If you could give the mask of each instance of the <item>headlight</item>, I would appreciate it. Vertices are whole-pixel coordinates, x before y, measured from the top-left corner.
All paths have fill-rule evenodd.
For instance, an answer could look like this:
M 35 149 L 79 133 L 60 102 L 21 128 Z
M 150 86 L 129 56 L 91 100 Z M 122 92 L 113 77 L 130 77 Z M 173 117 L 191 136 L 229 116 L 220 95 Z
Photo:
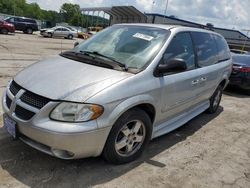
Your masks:
M 96 119 L 97 118 L 102 115 L 103 111 L 104 110 L 102 106 L 97 105 L 93 104 L 88 104 L 69 102 L 62 102 L 51 112 L 50 117 L 51 119 L 59 121 L 74 122 L 82 122 Z

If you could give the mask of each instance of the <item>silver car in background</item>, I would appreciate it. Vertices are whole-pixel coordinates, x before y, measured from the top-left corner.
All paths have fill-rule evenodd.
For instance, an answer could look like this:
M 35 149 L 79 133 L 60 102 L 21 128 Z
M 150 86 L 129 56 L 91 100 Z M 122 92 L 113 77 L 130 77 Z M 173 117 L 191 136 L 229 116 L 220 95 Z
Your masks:
M 19 73 L 8 85 L 3 95 L 4 126 L 13 137 L 20 139 L 27 144 L 45 153 L 64 159 L 71 159 L 103 155 L 107 161 L 117 164 L 129 162 L 137 158 L 143 151 L 150 140 L 176 129 L 204 111 L 215 113 L 219 106 L 223 90 L 228 82 L 232 67 L 232 60 L 228 46 L 224 38 L 220 35 L 211 31 L 200 29 L 179 26 L 144 24 L 119 24 L 108 28 L 98 33 L 86 41 L 78 45 L 72 50 L 64 52 L 59 55 L 41 61 L 28 67 Z
M 46 29 L 42 29 L 40 30 L 40 34 L 45 37 L 51 37 L 49 38 L 56 37 L 61 37 L 65 38 L 72 39 L 75 37 L 77 37 L 77 30 L 75 30 L 70 28 L 59 26 L 57 26 L 52 28 Z

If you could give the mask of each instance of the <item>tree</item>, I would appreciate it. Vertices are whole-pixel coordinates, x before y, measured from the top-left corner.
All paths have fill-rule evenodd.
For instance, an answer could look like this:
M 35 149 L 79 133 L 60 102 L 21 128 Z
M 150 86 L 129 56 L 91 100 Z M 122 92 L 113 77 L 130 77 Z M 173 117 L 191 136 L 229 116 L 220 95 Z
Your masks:
M 66 3 L 64 3 L 61 7 L 60 11 L 62 14 L 65 22 L 69 23 L 71 25 L 79 26 L 80 22 L 81 24 L 82 22 L 83 17 L 80 10 L 80 6 L 76 4 Z

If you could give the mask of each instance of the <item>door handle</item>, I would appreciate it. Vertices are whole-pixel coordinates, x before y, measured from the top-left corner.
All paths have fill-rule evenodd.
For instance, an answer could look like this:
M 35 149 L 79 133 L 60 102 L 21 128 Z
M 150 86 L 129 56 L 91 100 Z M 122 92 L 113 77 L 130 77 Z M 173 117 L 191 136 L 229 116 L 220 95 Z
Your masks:
M 194 79 L 191 83 L 192 86 L 194 86 L 198 84 L 199 83 L 199 79 L 195 80 Z
M 200 82 L 204 82 L 208 80 L 207 79 L 206 77 L 202 77 L 200 80 Z

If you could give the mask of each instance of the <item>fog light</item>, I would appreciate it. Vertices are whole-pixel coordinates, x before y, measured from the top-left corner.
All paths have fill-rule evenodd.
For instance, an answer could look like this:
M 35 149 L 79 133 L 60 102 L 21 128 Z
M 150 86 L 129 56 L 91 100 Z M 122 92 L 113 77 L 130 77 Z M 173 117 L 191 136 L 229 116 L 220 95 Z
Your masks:
M 59 158 L 65 159 L 69 159 L 73 158 L 74 155 L 75 154 L 69 151 L 63 150 L 52 148 L 51 151 L 53 154 L 55 156 Z

